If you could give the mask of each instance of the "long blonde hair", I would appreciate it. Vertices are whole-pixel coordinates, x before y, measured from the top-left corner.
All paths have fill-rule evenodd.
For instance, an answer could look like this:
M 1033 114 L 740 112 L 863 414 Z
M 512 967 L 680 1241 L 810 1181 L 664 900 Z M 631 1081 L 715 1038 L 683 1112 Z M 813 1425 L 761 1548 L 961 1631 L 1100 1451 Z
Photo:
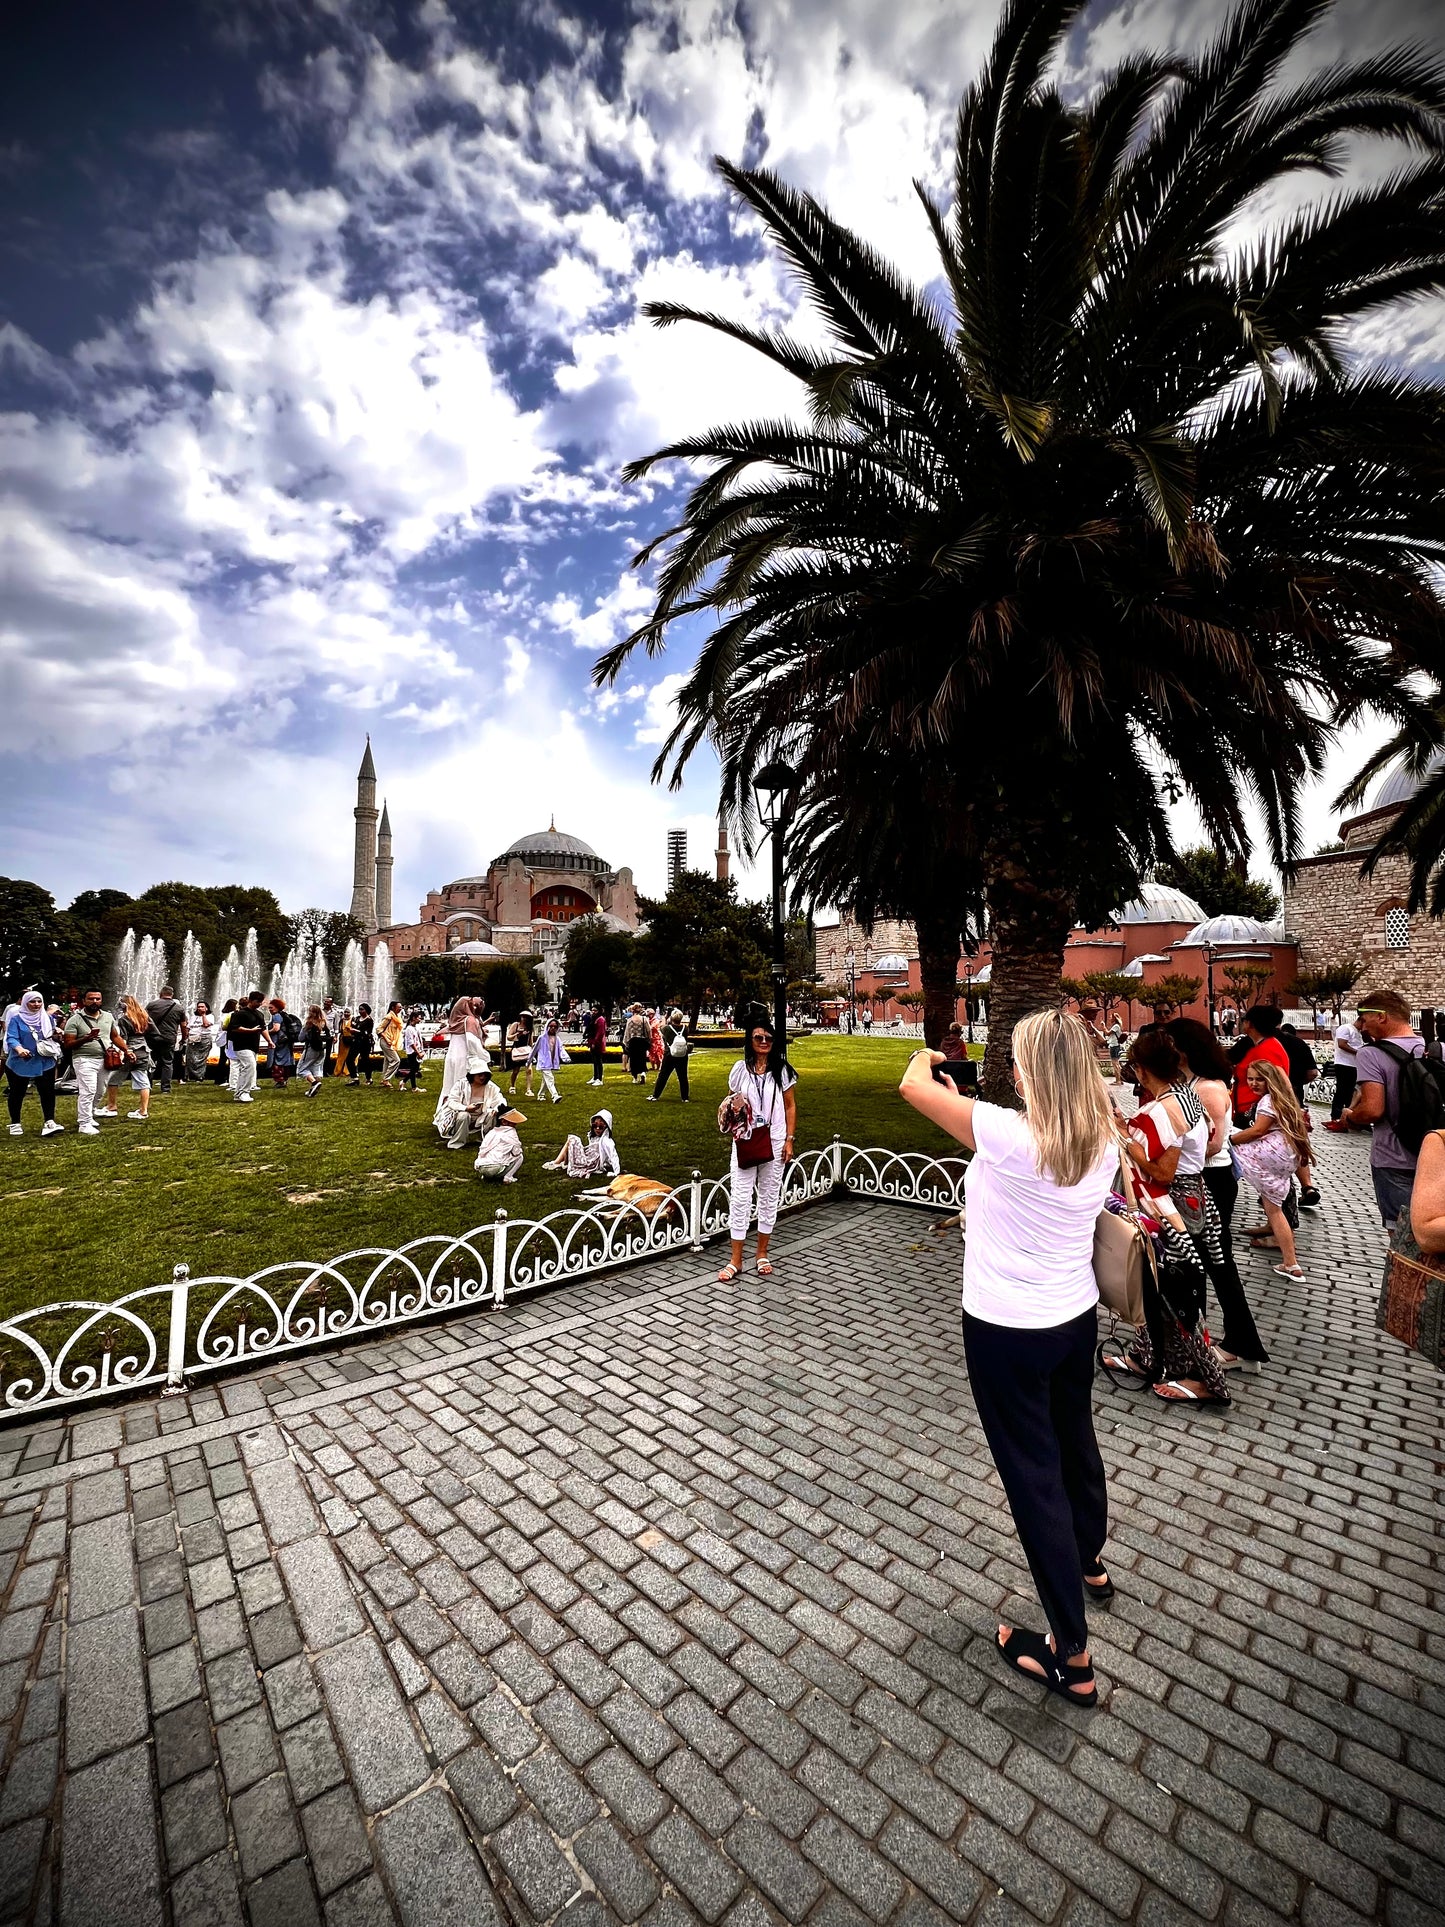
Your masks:
M 1093 1042 L 1084 1023 L 1072 1014 L 1049 1008 L 1025 1017 L 1013 1028 L 1011 1050 L 1038 1155 L 1038 1169 L 1063 1188 L 1079 1184 L 1107 1149 L 1119 1142 L 1118 1125 L 1097 1065 Z
M 144 1033 L 150 1026 L 150 1020 L 147 1012 L 130 993 L 124 993 L 121 999 L 121 1011 L 137 1032 Z
M 1257 1058 L 1246 1067 L 1247 1076 L 1258 1072 L 1263 1079 L 1272 1102 L 1275 1121 L 1301 1161 L 1308 1157 L 1310 1146 L 1309 1130 L 1307 1120 L 1285 1071 L 1278 1065 L 1266 1059 Z

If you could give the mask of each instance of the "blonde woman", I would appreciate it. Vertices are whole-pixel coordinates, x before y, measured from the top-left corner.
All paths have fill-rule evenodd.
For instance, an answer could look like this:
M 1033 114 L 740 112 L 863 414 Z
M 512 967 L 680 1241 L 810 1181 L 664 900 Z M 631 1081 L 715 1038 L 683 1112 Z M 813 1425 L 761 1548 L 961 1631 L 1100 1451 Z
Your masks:
M 915 1052 L 899 1088 L 906 1101 L 973 1152 L 965 1180 L 967 1230 L 963 1278 L 963 1344 L 975 1405 L 1051 1630 L 1049 1638 L 1000 1623 L 996 1642 L 1007 1665 L 1071 1702 L 1092 1707 L 1098 1696 L 1089 1656 L 1085 1600 L 1112 1597 L 1113 1587 L 1099 1559 L 1107 1532 L 1106 1479 L 1094 1432 L 1091 1400 L 1098 1297 L 1092 1262 L 1095 1223 L 1118 1172 L 1119 1134 L 1091 1039 L 1077 1016 L 1050 1009 L 1024 1018 L 1011 1034 L 1015 1086 L 1025 1104 L 1022 1112 L 978 1101 L 933 1078 L 933 1065 L 947 1063 L 940 1052 Z
M 1243 1179 L 1259 1193 L 1268 1227 L 1280 1250 L 1281 1263 L 1274 1267 L 1275 1273 L 1296 1282 L 1304 1282 L 1305 1275 L 1298 1263 L 1293 1231 L 1283 1207 L 1296 1171 L 1309 1160 L 1310 1150 L 1307 1120 L 1286 1072 L 1268 1059 L 1256 1058 L 1246 1072 L 1249 1087 L 1260 1094 L 1251 1125 L 1231 1135 Z
M 142 1122 L 147 1120 L 151 1093 L 150 1072 L 153 1061 L 150 1045 L 150 1019 L 133 995 L 123 994 L 117 1015 L 117 1026 L 122 1042 L 124 1062 L 109 1072 L 107 1078 L 109 1096 L 107 1109 L 96 1112 L 97 1116 L 113 1119 L 119 1115 L 115 1096 L 123 1080 L 128 1076 L 132 1091 L 140 1096 L 137 1108 L 125 1114 L 129 1121 Z

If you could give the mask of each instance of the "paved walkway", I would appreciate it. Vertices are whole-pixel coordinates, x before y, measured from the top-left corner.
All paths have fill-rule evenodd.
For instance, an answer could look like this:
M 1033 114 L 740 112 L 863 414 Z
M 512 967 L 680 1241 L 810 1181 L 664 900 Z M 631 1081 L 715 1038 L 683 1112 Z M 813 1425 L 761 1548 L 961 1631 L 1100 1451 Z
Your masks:
M 1324 1144 L 1325 1210 L 1302 1237 L 1311 1283 L 1292 1288 L 1254 1258 L 1253 1297 L 1276 1363 L 1224 1413 L 1164 1411 L 1100 1382 L 1097 1405 L 1111 1488 L 1116 1601 L 1094 1620 L 1107 1703 L 1094 1715 L 1065 1708 L 1003 1673 L 989 1646 L 999 1614 L 1038 1618 L 960 1368 L 957 1239 L 894 1206 L 823 1206 L 784 1224 L 779 1276 L 723 1292 L 692 1256 L 332 1356 L 0 1436 L 0 1704 L 6 1773 L 0 1801 L 0 1918 L 92 1923 L 383 1923 L 810 1922 L 810 1927 L 1128 1920 L 1437 1927 L 1445 1913 L 1445 1619 L 1438 1588 L 1441 1377 L 1372 1326 L 1380 1237 L 1369 1225 L 1363 1144 Z

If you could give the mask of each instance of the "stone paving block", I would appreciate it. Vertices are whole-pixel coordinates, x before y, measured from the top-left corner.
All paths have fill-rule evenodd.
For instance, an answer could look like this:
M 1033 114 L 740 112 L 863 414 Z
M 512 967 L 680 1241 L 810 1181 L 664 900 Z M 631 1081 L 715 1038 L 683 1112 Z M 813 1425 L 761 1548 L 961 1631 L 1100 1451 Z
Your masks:
M 723 1843 L 729 1856 L 749 1876 L 789 1922 L 801 1922 L 825 1885 L 817 1872 L 765 1819 L 744 1815 L 733 1828 Z
M 566 1689 L 558 1687 L 533 1709 L 534 1718 L 573 1766 L 583 1766 L 610 1743 L 608 1734 Z
M 551 1748 L 541 1748 L 516 1769 L 516 1780 L 554 1834 L 568 1839 L 597 1814 L 597 1801 L 569 1766 Z
M 904 1892 L 903 1882 L 887 1861 L 837 1820 L 827 1814 L 814 1822 L 802 1839 L 801 1850 L 829 1882 L 855 1903 L 869 1919 L 879 1923 L 890 1915 Z
M 162 1920 L 161 1871 L 150 1778 L 149 1748 L 136 1746 L 69 1775 L 63 1792 L 61 1821 L 66 1847 L 61 1866 L 61 1920 L 79 1927 L 116 1921 L 115 1898 L 124 1895 L 126 1927 L 159 1927 Z
M 217 1727 L 216 1738 L 219 1746 L 222 1774 L 228 1795 L 233 1797 L 281 1765 L 265 1709 L 257 1707 L 239 1715 Z
M 86 1619 L 70 1628 L 66 1651 L 66 1760 L 71 1771 L 147 1737 L 149 1726 L 144 1668 L 141 1656 L 137 1612 L 131 1604 L 106 1614 Z
M 147 1668 L 152 1714 L 158 1716 L 200 1695 L 201 1689 L 200 1671 L 195 1650 L 189 1645 L 172 1648 L 148 1662 Z
M 507 1823 L 491 1839 L 490 1846 L 530 1912 L 538 1920 L 546 1920 L 566 1906 L 581 1887 L 575 1871 L 555 1845 L 549 1833 L 534 1814 L 524 1813 Z
M 302 1808 L 301 1818 L 306 1847 L 318 1890 L 323 1897 L 370 1870 L 372 1863 L 371 1847 L 354 1798 L 348 1788 L 338 1787 Z
M 321 1699 L 309 1665 L 304 1658 L 298 1657 L 270 1669 L 262 1676 L 266 1700 L 277 1728 L 282 1730 L 320 1711 Z
M 242 1927 L 243 1916 L 232 1855 L 228 1849 L 217 1853 L 189 1868 L 170 1884 L 170 1895 L 176 1927 Z
M 277 1557 L 306 1645 L 317 1652 L 363 1632 L 366 1622 L 334 1550 L 322 1537 L 314 1537 L 283 1546 Z
M 208 1768 L 189 1779 L 172 1785 L 162 1794 L 161 1809 L 167 1863 L 171 1872 L 176 1872 L 227 1846 L 227 1830 L 222 1788 L 215 1770 Z
M 285 1456 L 283 1446 L 282 1454 L 265 1464 L 251 1469 L 251 1484 L 272 1545 L 280 1548 L 318 1533 L 320 1522 L 316 1508 L 296 1466 Z
M 479 1837 L 484 1839 L 500 1827 L 516 1806 L 517 1798 L 512 1786 L 489 1752 L 485 1748 L 474 1747 L 447 1764 L 446 1777 Z
M 658 1771 L 658 1782 L 702 1827 L 713 1838 L 721 1838 L 741 1812 L 740 1803 L 722 1780 L 690 1749 L 680 1748 L 668 1757 Z
M 278 1771 L 231 1800 L 231 1814 L 243 1875 L 249 1881 L 270 1872 L 301 1853 L 302 1845 L 295 1809 L 285 1775 Z
M 305 1862 L 295 1858 L 250 1885 L 246 1895 L 247 1911 L 252 1927 L 319 1927 L 321 1918 Z
M 706 1922 L 717 1922 L 739 1891 L 743 1883 L 735 1868 L 711 1847 L 700 1832 L 683 1816 L 675 1813 L 660 1823 L 646 1841 L 652 1859 L 680 1890 Z
M 393 1679 L 373 1638 L 362 1636 L 330 1649 L 316 1662 L 322 1690 L 355 1786 L 366 1812 L 377 1813 L 424 1783 L 431 1771 Z
M 136 1578 L 133 1556 L 131 1520 L 125 1512 L 117 1512 L 74 1527 L 70 1535 L 68 1613 L 72 1624 L 130 1606 L 135 1598 Z
M 598 1710 L 600 1720 L 644 1766 L 654 1769 L 677 1743 L 676 1737 L 666 1724 L 654 1714 L 630 1691 L 620 1690 L 605 1701 Z
M 517 1764 L 539 1745 L 539 1736 L 523 1714 L 501 1688 L 497 1688 L 471 1708 L 471 1716 L 482 1736 L 502 1760 L 511 1765 Z
M 669 1808 L 670 1800 L 621 1748 L 612 1747 L 589 1765 L 583 1777 L 634 1837 L 647 1832 Z
M 59 1769 L 59 1740 L 55 1735 L 20 1748 L 11 1760 L 0 1790 L 0 1830 L 7 1829 L 19 1821 L 31 1818 L 48 1810 L 55 1793 Z
M 575 1844 L 577 1857 L 619 1919 L 627 1923 L 637 1920 L 658 1898 L 658 1884 L 646 1862 L 637 1855 L 609 1821 L 601 1818 L 578 1835 Z

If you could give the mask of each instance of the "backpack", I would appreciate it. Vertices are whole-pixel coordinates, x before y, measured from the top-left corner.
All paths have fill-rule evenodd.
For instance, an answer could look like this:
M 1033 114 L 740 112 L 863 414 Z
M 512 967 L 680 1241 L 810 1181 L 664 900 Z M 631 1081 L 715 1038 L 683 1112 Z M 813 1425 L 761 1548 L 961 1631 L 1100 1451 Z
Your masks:
M 1374 1047 L 1384 1052 L 1398 1067 L 1396 1114 L 1390 1121 L 1402 1145 L 1413 1156 L 1417 1156 L 1426 1135 L 1445 1126 L 1445 1063 L 1425 1053 L 1414 1054 L 1387 1040 L 1375 1040 Z
M 301 1038 L 303 1031 L 303 1024 L 298 1014 L 289 1011 L 282 1014 L 282 1031 L 286 1040 L 293 1045 Z

